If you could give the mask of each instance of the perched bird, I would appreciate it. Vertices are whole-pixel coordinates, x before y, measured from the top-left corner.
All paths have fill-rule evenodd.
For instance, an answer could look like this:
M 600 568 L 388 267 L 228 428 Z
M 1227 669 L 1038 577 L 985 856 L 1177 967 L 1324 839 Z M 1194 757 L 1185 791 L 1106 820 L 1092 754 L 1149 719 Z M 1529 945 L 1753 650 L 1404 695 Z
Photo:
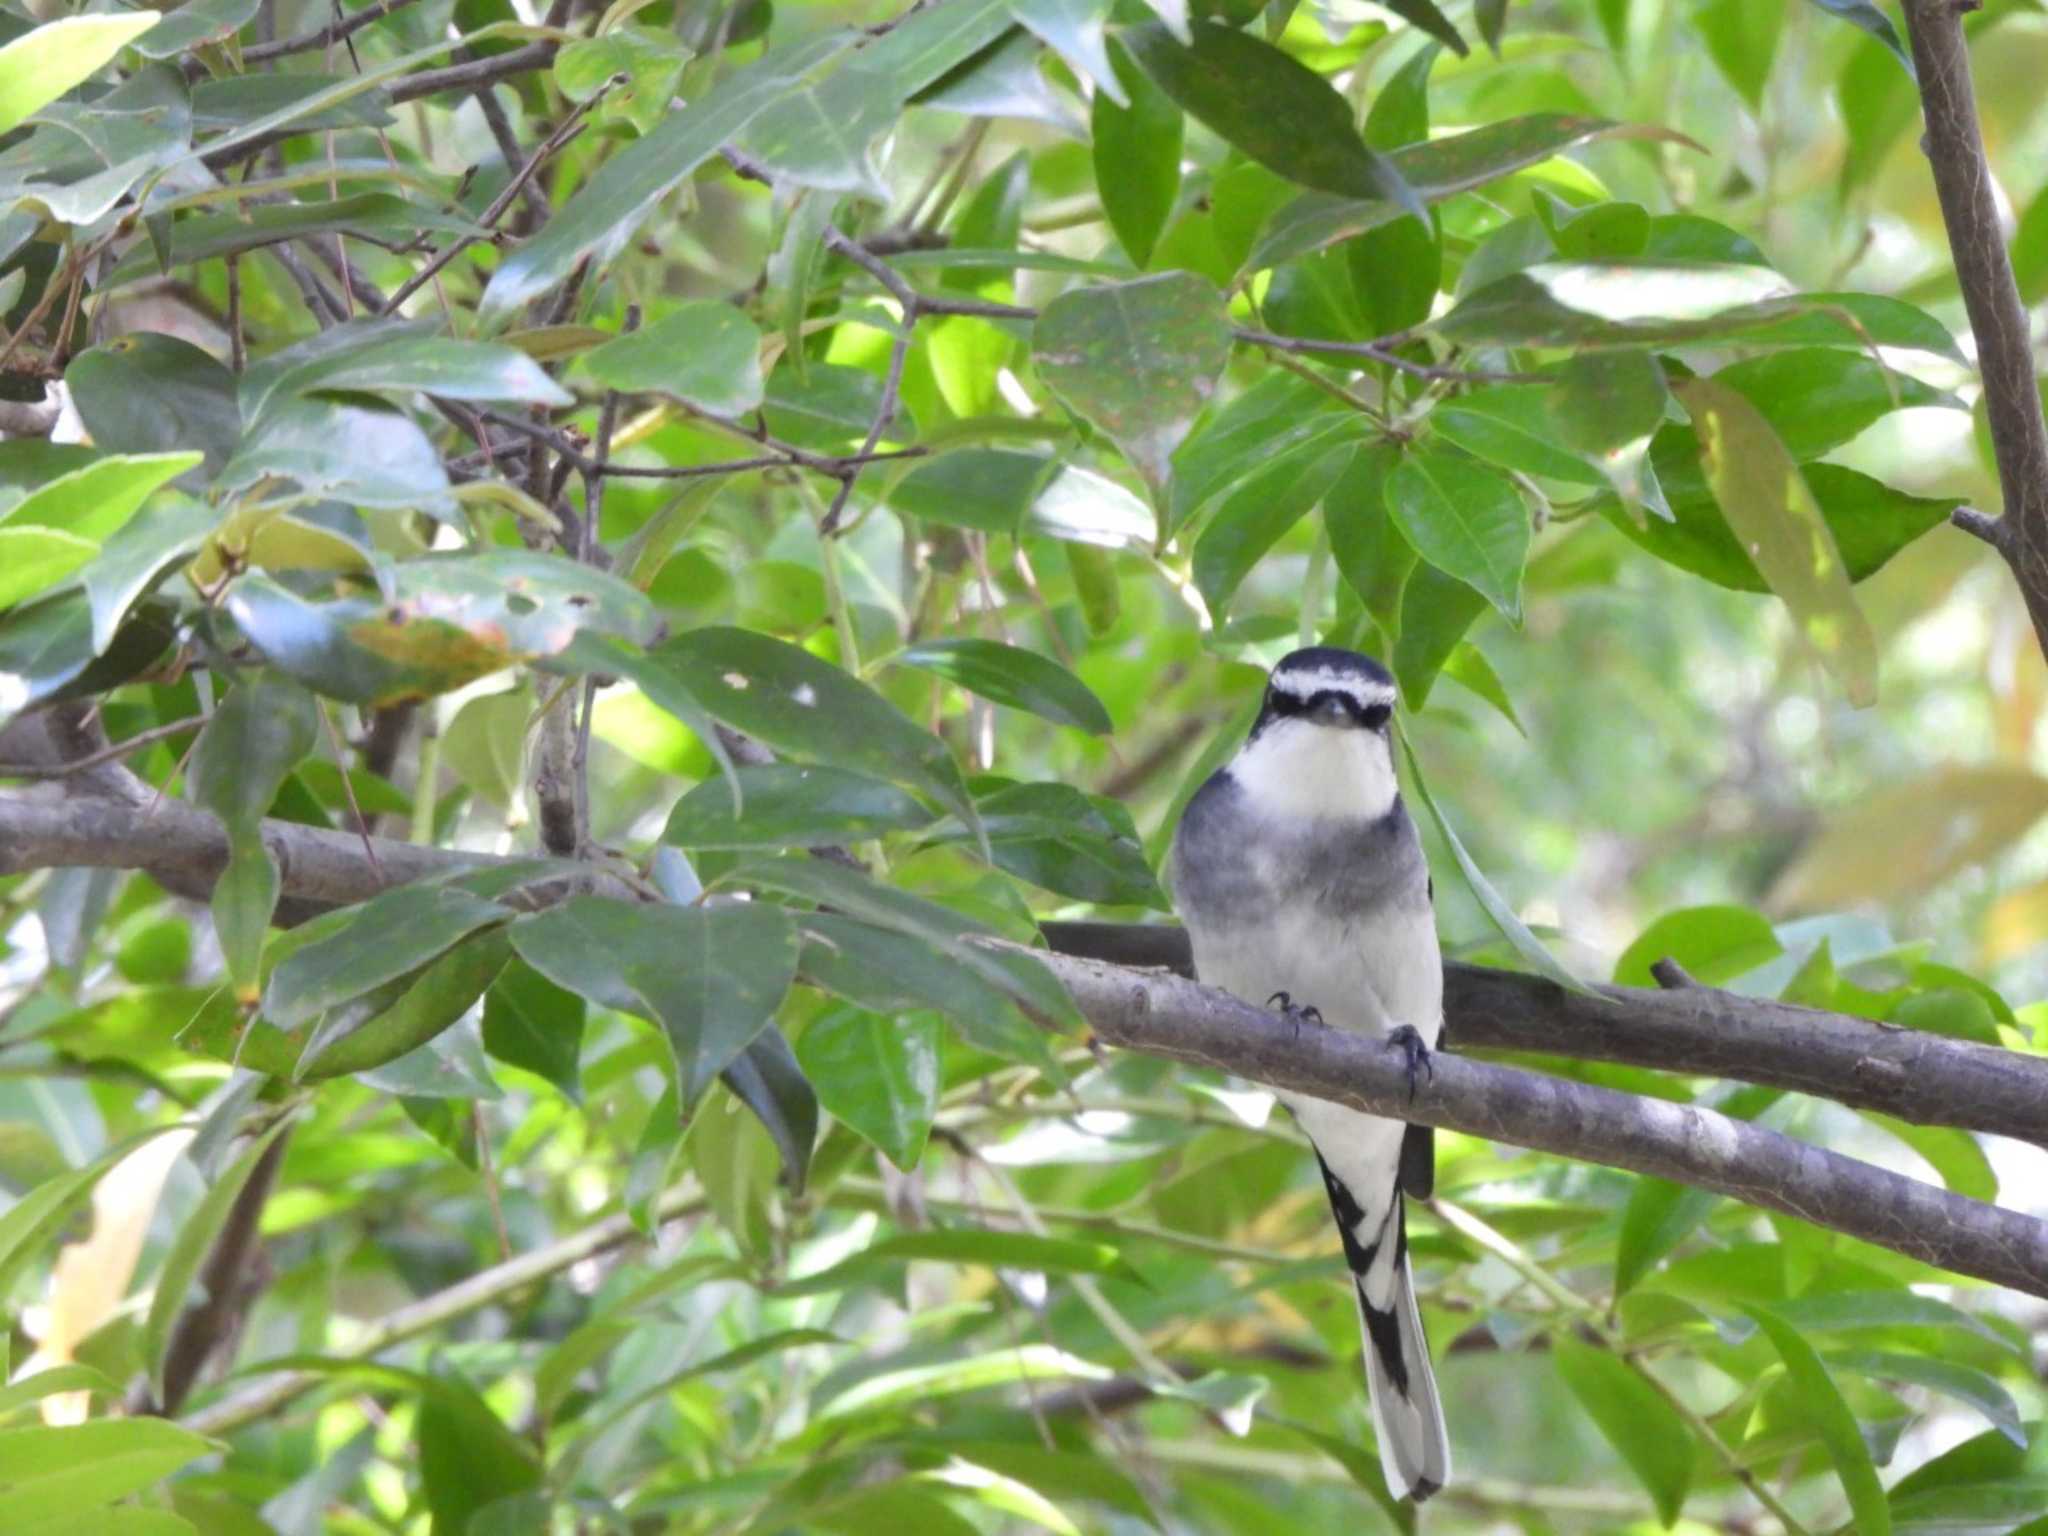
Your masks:
M 1400 796 L 1392 756 L 1393 679 L 1379 663 L 1356 652 L 1318 646 L 1295 651 L 1273 668 L 1259 716 L 1242 748 L 1192 798 L 1176 831 L 1168 869 L 1175 905 L 1190 935 L 1197 976 L 1247 1001 L 1285 1009 L 1300 1022 L 1350 1029 L 1407 1046 L 1411 1076 L 1424 1067 L 1441 1027 L 1442 965 L 1433 914 L 1433 886 L 1416 831 Z M 1431 1131 L 1295 1094 L 1281 1094 L 1317 1151 L 1359 1304 L 1366 1368 L 1384 1474 L 1394 1495 L 1424 1499 L 1444 1486 L 1449 1474 L 1449 1440 L 1412 1288 L 1402 1194 L 1427 1198 L 1434 1177 Z

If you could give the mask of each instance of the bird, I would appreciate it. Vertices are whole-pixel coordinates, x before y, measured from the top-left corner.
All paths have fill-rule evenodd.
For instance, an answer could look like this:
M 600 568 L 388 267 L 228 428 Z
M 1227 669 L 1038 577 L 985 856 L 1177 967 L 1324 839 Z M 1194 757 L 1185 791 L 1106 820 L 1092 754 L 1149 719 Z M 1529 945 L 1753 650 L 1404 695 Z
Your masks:
M 1241 748 L 1190 799 L 1177 826 L 1166 867 L 1173 902 L 1191 941 L 1196 977 L 1250 1003 L 1282 1009 L 1300 1025 L 1346 1027 L 1405 1048 L 1411 1090 L 1440 1036 L 1443 976 L 1427 859 L 1401 796 L 1391 752 L 1395 681 L 1378 661 L 1354 651 L 1319 645 L 1293 651 L 1272 668 L 1257 718 Z M 1413 1289 L 1406 1239 L 1404 1195 L 1428 1199 L 1435 1174 L 1431 1131 L 1290 1092 L 1279 1093 L 1315 1149 L 1356 1294 L 1369 1392 L 1383 1471 L 1392 1494 L 1419 1502 L 1443 1488 L 1451 1473 L 1448 1435 Z

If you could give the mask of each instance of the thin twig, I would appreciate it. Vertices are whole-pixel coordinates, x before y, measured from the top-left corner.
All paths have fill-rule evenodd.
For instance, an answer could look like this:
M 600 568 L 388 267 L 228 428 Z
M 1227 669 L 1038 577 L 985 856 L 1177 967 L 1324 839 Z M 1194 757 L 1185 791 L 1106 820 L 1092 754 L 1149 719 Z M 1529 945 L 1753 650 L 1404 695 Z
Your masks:
M 242 56 L 244 67 L 326 47 L 355 33 L 416 2 L 416 0 L 377 0 L 377 2 L 328 26 L 274 42 L 257 44 L 243 49 Z M 204 68 L 195 60 L 188 66 L 188 78 L 195 78 Z
M 211 715 L 203 714 L 147 729 L 88 755 L 56 764 L 0 763 L 0 778 L 50 780 L 66 778 L 103 764 L 122 760 L 136 750 L 202 727 Z

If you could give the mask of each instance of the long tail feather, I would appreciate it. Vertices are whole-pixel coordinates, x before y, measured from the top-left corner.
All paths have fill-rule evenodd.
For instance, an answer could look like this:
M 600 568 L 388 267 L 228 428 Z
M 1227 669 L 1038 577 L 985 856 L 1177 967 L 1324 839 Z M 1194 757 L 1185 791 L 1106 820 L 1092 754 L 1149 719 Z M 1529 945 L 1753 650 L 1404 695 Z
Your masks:
M 1423 1501 L 1445 1486 L 1450 1476 L 1450 1448 L 1444 1416 L 1415 1299 L 1403 1229 L 1388 1307 L 1376 1307 L 1367 1297 L 1363 1277 L 1355 1277 L 1354 1286 L 1359 1305 L 1367 1377 L 1383 1472 L 1393 1495 Z M 1405 1228 L 1404 1214 L 1395 1218 Z

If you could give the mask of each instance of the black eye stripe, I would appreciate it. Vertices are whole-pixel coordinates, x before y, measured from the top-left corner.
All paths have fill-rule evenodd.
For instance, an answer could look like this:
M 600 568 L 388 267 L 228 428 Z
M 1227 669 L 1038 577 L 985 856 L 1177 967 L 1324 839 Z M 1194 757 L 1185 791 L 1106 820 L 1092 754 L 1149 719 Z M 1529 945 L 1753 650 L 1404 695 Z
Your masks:
M 1391 716 L 1391 705 L 1385 702 L 1362 704 L 1356 695 L 1347 690 L 1324 689 L 1305 696 L 1274 690 L 1268 692 L 1268 709 L 1275 715 L 1285 717 L 1308 715 L 1333 702 L 1351 719 L 1369 728 L 1376 729 L 1385 724 Z

